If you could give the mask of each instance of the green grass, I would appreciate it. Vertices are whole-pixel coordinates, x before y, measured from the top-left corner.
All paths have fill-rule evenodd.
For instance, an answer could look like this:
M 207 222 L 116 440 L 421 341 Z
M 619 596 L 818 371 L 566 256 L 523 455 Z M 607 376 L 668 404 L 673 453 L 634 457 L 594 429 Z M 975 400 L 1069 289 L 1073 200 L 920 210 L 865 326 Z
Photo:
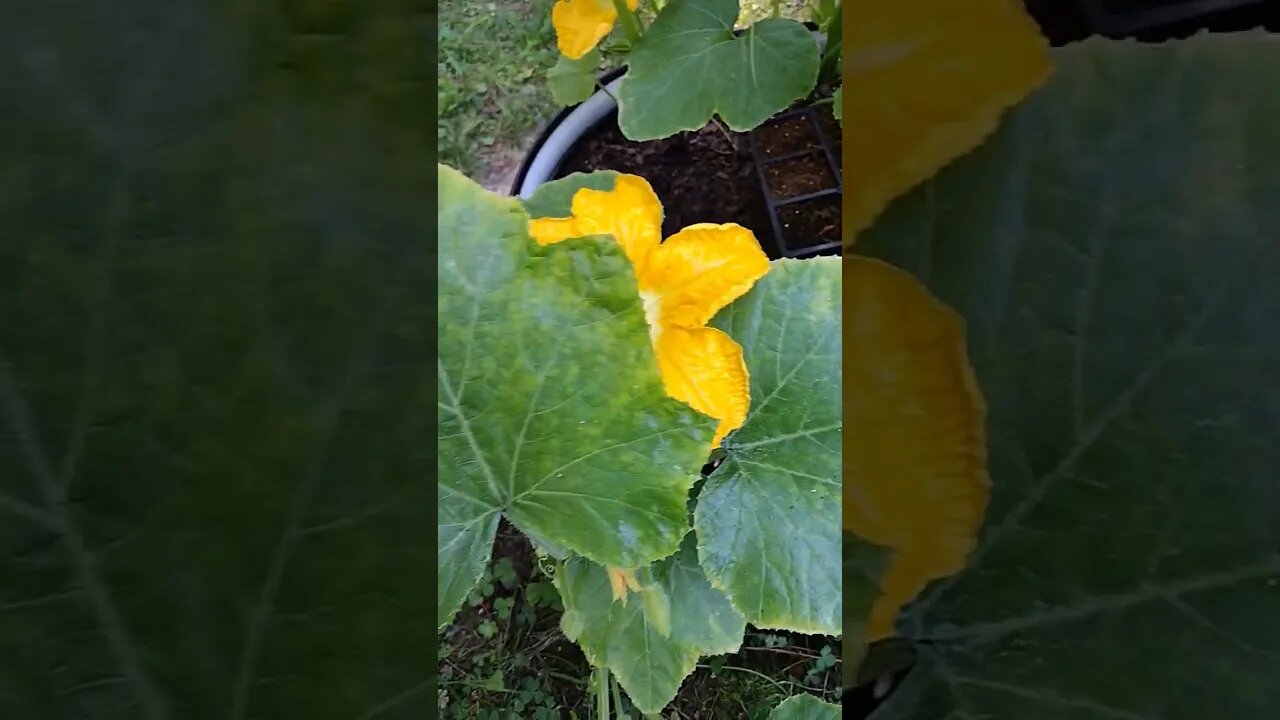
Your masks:
M 495 179 L 524 149 L 530 134 L 558 110 L 544 82 L 544 74 L 556 61 L 555 37 L 550 20 L 551 0 L 511 2 L 476 2 L 472 0 L 442 0 L 439 4 L 438 39 L 438 144 L 441 161 L 480 181 Z

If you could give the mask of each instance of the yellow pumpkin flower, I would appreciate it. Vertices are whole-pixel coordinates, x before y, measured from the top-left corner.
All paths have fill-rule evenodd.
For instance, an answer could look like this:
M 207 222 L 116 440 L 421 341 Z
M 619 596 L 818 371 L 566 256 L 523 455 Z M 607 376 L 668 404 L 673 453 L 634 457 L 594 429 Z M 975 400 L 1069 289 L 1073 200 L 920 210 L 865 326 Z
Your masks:
M 617 12 L 611 0 L 558 0 L 552 8 L 552 21 L 557 37 L 557 45 L 563 55 L 574 60 L 580 59 L 593 49 L 612 29 L 617 19 Z M 639 0 L 627 0 L 627 7 L 632 10 L 636 9 Z
M 618 175 L 613 190 L 578 189 L 571 202 L 571 217 L 531 219 L 530 234 L 541 245 L 594 234 L 612 234 L 632 263 L 666 394 L 719 421 L 712 447 L 717 447 L 728 433 L 743 425 L 749 406 L 749 378 L 741 346 L 723 332 L 705 325 L 718 311 L 748 291 L 769 270 L 770 264 L 751 231 L 736 224 L 694 224 L 661 242 L 662 206 L 648 182 L 636 175 Z
M 1049 44 L 1020 3 L 1009 0 L 925 0 L 901 3 L 845 3 L 849 32 L 844 41 L 843 114 L 857 132 L 845 133 L 845 154 L 844 233 L 848 239 L 865 229 L 894 198 L 935 174 L 945 164 L 978 146 L 997 126 L 1001 115 L 1045 81 L 1052 71 Z
M 911 274 L 874 259 L 845 257 L 843 338 L 848 346 L 867 350 L 844 355 L 843 411 L 847 425 L 858 430 L 844 435 L 843 527 L 866 540 L 893 550 L 867 627 L 868 642 L 891 636 L 899 611 L 931 581 L 960 572 L 974 546 L 986 508 L 990 486 L 986 465 L 985 405 L 967 357 L 963 321 L 957 313 L 937 300 Z

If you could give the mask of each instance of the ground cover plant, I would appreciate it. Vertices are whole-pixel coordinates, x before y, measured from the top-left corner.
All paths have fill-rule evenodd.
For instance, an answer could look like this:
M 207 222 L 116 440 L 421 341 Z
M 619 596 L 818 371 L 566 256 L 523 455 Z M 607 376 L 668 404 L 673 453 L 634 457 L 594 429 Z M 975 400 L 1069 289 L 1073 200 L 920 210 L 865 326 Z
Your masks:
M 436 32 L 437 52 L 437 143 L 440 161 L 453 166 L 495 190 L 504 186 L 531 141 L 531 136 L 557 110 L 549 88 L 538 79 L 555 63 L 554 34 L 549 15 L 551 0 L 528 2 L 474 2 L 467 0 L 446 0 L 439 4 Z

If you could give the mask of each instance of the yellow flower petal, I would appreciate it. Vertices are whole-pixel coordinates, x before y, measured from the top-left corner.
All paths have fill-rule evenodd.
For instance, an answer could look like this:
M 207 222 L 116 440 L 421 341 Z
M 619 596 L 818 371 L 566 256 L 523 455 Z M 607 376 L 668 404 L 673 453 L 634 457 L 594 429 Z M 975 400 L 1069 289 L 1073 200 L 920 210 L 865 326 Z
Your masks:
M 635 175 L 618 175 L 613 190 L 578 189 L 571 202 L 571 218 L 533 218 L 529 224 L 530 235 L 540 244 L 546 245 L 568 239 L 600 234 L 613 236 L 620 244 L 639 278 L 650 252 L 660 244 L 663 212 L 661 203 L 647 181 Z
M 577 221 L 573 218 L 534 218 L 529 221 L 529 234 L 539 245 L 547 245 L 591 234 L 580 231 Z
M 612 29 L 617 18 L 617 14 L 611 0 L 558 0 L 552 10 L 552 22 L 557 35 L 557 44 L 561 53 L 572 60 L 580 59 L 593 49 Z M 637 6 L 638 0 L 628 0 L 627 5 L 633 11 Z
M 663 326 L 657 337 L 655 347 L 664 384 L 668 395 L 689 405 L 694 409 L 720 421 L 711 447 L 718 447 L 725 436 L 744 424 L 749 406 L 749 378 L 741 346 L 726 334 L 715 328 L 686 328 L 678 326 Z
M 844 42 L 844 119 L 858 131 L 845 134 L 844 154 L 852 160 L 845 163 L 844 230 L 849 238 L 867 227 L 891 200 L 930 177 L 950 161 L 976 147 L 997 125 L 1001 114 L 1045 81 L 1051 71 L 1050 47 L 1019 3 L 1012 0 L 926 0 L 901 3 L 849 3 L 845 9 L 849 33 Z
M 678 325 L 691 328 L 703 326 L 721 309 L 748 291 L 770 269 L 770 263 L 752 232 L 737 224 L 703 224 L 690 225 L 669 238 L 654 250 L 644 271 L 639 277 L 640 293 L 659 299 L 659 322 L 663 325 Z
M 607 567 L 613 598 L 625 605 L 627 601 L 627 589 L 639 593 L 642 589 L 635 575 L 635 569 L 623 569 L 611 567 Z
M 985 512 L 990 486 L 986 467 L 985 406 L 967 357 L 963 323 L 959 315 L 934 298 L 914 277 L 885 263 L 865 258 L 846 258 L 844 265 L 844 343 L 864 351 L 847 353 L 844 359 L 843 413 L 851 432 L 845 433 L 843 457 L 845 476 L 843 503 L 843 526 L 865 540 L 894 549 L 868 629 L 868 641 L 890 636 L 900 608 L 912 600 L 929 581 L 960 572 L 973 546 Z
M 578 191 L 572 200 L 571 211 L 580 228 L 596 233 L 613 235 L 634 267 L 637 277 L 642 275 L 648 256 L 661 240 L 663 210 L 657 195 L 645 179 L 633 175 L 618 175 L 613 190 L 607 191 L 585 188 Z

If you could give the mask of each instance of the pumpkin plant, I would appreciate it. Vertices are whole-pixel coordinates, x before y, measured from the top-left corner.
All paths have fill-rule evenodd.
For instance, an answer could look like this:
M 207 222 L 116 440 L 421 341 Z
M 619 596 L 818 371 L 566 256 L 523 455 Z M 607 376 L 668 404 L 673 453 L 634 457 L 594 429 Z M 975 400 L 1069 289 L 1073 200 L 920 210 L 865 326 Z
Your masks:
M 643 178 L 609 172 L 577 174 L 543 186 L 525 203 L 491 194 L 443 165 L 439 170 L 438 627 L 445 627 L 484 569 L 500 517 L 505 517 L 557 563 L 554 579 L 565 609 L 561 626 L 597 668 L 615 674 L 637 708 L 656 713 L 672 699 L 701 656 L 736 651 L 747 625 L 837 635 L 841 632 L 840 540 L 840 264 L 837 258 L 768 261 L 751 232 L 737 225 L 697 224 L 661 239 L 662 204 Z M 715 470 L 699 477 L 714 454 Z
M 846 358 L 844 468 L 846 663 L 855 631 L 873 641 L 855 677 L 868 683 L 904 680 L 870 716 L 875 720 L 957 717 L 1019 718 L 1271 717 L 1280 709 L 1279 667 L 1280 553 L 1274 519 L 1280 511 L 1280 452 L 1272 439 L 1280 429 L 1280 344 L 1269 330 L 1280 309 L 1272 272 L 1280 266 L 1280 222 L 1272 202 L 1280 188 L 1280 97 L 1263 91 L 1266 69 L 1280 63 L 1280 42 L 1262 32 L 1201 36 L 1160 45 L 1094 39 L 1050 52 L 1022 12 L 995 1 L 967 6 L 965 17 L 986 17 L 981 33 L 886 9 L 849 41 L 845 113 L 876 132 L 847 139 L 845 169 L 866 178 L 846 192 L 845 343 L 868 351 Z M 889 122 L 909 108 L 932 109 L 909 124 Z M 967 64 L 963 88 L 940 82 Z M 885 47 L 916 48 L 893 56 Z
M 813 20 L 825 37 L 825 47 L 803 23 L 776 15 L 755 22 L 735 33 L 735 24 L 740 14 L 738 0 L 674 0 L 661 4 L 649 2 L 641 6 L 637 0 L 558 0 L 550 12 L 561 57 L 547 75 L 554 98 L 567 105 L 583 101 L 596 90 L 595 72 L 604 59 L 628 66 L 617 95 L 620 130 L 631 140 L 650 140 L 700 128 L 717 118 L 734 131 L 748 131 L 811 93 L 820 76 L 835 81 L 838 75 L 841 46 L 840 2 L 822 0 L 809 6 Z

